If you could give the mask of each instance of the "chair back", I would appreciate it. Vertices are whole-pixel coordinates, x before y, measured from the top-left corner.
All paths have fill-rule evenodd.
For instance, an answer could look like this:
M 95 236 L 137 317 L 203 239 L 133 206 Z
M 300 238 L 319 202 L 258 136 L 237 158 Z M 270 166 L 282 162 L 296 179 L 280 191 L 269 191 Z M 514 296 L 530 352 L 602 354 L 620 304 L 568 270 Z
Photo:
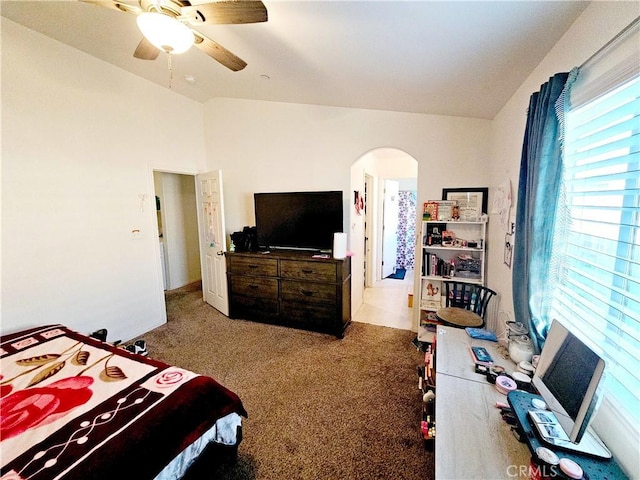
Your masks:
M 445 288 L 446 302 L 446 307 L 457 307 L 472 311 L 481 317 L 484 322 L 488 304 L 490 299 L 497 293 L 491 289 L 481 285 L 463 282 L 448 281 L 444 281 Z

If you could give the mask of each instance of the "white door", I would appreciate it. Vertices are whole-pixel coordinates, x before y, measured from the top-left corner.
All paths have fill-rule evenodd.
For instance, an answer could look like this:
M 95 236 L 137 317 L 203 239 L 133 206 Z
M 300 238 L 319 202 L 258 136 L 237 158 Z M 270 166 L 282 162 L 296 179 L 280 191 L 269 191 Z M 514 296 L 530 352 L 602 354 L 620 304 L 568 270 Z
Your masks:
M 197 175 L 196 180 L 199 230 L 202 278 L 203 299 L 222 313 L 228 316 L 229 310 L 227 287 L 225 253 L 226 251 L 226 233 L 224 223 L 224 210 L 222 190 L 222 172 L 218 170 Z
M 393 273 L 396 265 L 398 244 L 397 239 L 399 212 L 399 181 L 385 180 L 384 186 L 383 223 L 382 265 L 382 279 Z

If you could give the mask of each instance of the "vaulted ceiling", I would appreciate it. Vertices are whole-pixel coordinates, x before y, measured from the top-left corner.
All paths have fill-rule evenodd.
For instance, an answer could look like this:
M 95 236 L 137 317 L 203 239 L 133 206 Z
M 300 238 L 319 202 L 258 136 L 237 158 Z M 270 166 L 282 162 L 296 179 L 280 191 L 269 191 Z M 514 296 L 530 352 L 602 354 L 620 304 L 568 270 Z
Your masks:
M 217 97 L 226 97 L 492 119 L 590 2 L 576 1 L 313 1 L 263 0 L 268 12 L 268 22 L 237 25 L 202 25 L 199 30 L 247 62 L 247 67 L 237 73 L 227 69 L 196 48 L 172 57 L 173 76 L 170 83 L 167 58 L 164 52 L 154 61 L 136 59 L 132 55 L 141 38 L 134 15 L 74 0 L 48 1 L 0 1 L 2 16 L 153 82 L 200 102 Z M 207 3 L 202 0 L 191 0 L 193 5 Z M 137 5 L 136 0 L 124 0 L 128 4 Z

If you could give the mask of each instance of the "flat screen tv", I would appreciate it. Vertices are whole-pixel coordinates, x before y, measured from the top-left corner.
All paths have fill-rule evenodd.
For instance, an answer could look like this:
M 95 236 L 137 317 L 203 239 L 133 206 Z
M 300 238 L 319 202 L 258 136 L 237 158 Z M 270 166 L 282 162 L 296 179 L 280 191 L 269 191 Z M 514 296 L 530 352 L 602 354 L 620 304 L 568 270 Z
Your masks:
M 558 321 L 553 320 L 546 339 L 532 382 L 546 404 L 548 410 L 530 410 L 529 414 L 541 437 L 552 445 L 570 450 L 575 450 L 601 457 L 608 458 L 612 455 L 592 430 L 586 430 L 597 405 L 598 386 L 605 369 L 605 361 Z
M 328 251 L 332 249 L 334 232 L 343 232 L 343 191 L 312 191 L 306 192 L 254 193 L 257 243 L 260 249 L 279 248 Z

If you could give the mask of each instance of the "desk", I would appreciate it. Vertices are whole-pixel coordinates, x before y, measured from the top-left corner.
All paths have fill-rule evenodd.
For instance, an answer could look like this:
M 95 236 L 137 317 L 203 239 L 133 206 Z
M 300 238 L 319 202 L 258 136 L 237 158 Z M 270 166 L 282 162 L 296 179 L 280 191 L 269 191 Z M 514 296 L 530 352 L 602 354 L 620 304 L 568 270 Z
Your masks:
M 436 310 L 436 318 L 441 321 L 445 322 L 448 324 L 460 327 L 480 327 L 484 323 L 482 317 L 471 311 L 457 307 L 446 307 Z
M 499 343 L 471 338 L 464 329 L 442 326 L 438 326 L 436 338 L 437 357 L 436 362 L 436 374 L 450 375 L 477 382 L 488 384 L 485 377 L 476 373 L 470 350 L 471 346 L 480 346 L 485 347 L 494 360 L 494 364 L 503 366 L 510 373 L 516 370 L 516 366 L 510 359 L 503 357 L 498 347 Z
M 499 410 L 494 407 L 497 400 L 507 402 L 506 396 L 498 392 L 493 385 L 487 382 L 485 377 L 474 372 L 474 365 L 469 350 L 471 345 L 483 346 L 488 349 L 495 361 L 511 372 L 516 366 L 510 361 L 502 359 L 498 354 L 495 342 L 473 339 L 463 330 L 450 327 L 438 326 L 437 330 L 436 349 L 436 406 L 435 475 L 438 480 L 467 479 L 528 479 L 530 456 L 528 448 L 514 437 L 509 426 L 502 419 Z

